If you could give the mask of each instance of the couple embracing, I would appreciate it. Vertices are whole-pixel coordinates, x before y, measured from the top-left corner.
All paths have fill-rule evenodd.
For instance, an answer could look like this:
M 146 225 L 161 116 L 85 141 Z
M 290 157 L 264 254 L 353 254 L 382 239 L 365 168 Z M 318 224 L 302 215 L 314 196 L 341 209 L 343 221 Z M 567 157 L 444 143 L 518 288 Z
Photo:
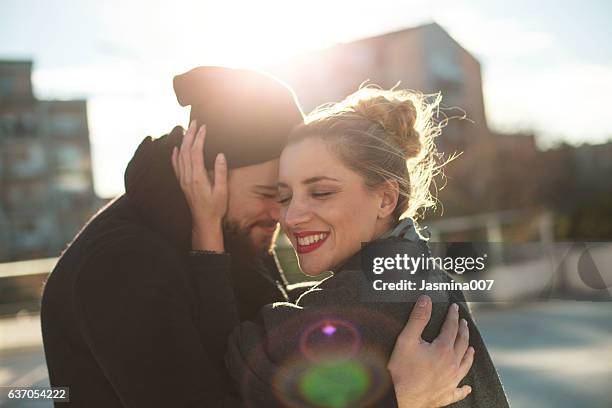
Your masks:
M 409 91 L 364 88 L 340 102 L 317 110 L 304 118 L 292 90 L 276 79 L 258 72 L 215 67 L 199 67 L 175 78 L 174 85 L 179 103 L 191 106 L 190 127 L 185 131 L 179 127 L 159 139 L 145 138 L 124 173 L 126 192 L 95 215 L 65 250 L 45 285 L 41 313 L 44 347 L 52 386 L 70 386 L 70 404 L 76 407 L 434 407 L 508 407 L 500 380 L 461 293 L 446 293 L 442 300 L 423 295 L 413 302 L 366 302 L 359 293 L 366 277 L 359 264 L 363 243 L 397 240 L 415 254 L 428 248 L 413 219 L 434 203 L 428 189 L 439 166 L 433 138 L 439 132 L 431 117 L 436 105 Z M 332 276 L 314 285 L 288 284 L 274 250 L 278 222 L 295 250 L 302 272 L 313 277 L 332 270 Z M 440 279 L 447 279 L 443 271 L 434 271 Z

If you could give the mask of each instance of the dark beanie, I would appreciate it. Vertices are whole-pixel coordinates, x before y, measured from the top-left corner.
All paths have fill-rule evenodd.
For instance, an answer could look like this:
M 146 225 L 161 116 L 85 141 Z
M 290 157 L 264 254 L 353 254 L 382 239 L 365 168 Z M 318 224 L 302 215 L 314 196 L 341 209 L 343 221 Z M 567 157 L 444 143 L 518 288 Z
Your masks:
M 265 162 L 279 157 L 286 143 L 288 135 L 292 128 L 303 121 L 303 116 L 293 91 L 285 84 L 273 77 L 257 71 L 219 67 L 197 67 L 174 78 L 174 89 L 179 103 L 183 106 L 191 105 L 190 120 L 196 119 L 199 126 L 206 124 L 205 165 L 210 170 L 218 153 L 225 153 L 229 168 L 236 168 Z
M 198 124 L 207 124 L 207 134 L 205 147 L 207 168 L 211 170 L 217 153 L 222 152 L 226 154 L 229 167 L 235 168 L 264 162 L 279 157 L 288 135 L 293 126 L 302 121 L 302 115 L 292 91 L 284 84 L 266 75 L 252 71 L 213 67 L 200 67 L 174 78 L 174 84 L 179 102 L 183 105 L 192 104 L 191 116 L 198 118 Z M 171 163 L 171 152 L 174 146 L 181 146 L 184 130 L 177 126 L 171 133 L 155 139 L 147 137 L 142 141 L 128 165 L 124 176 L 126 195 L 130 203 L 142 217 L 147 226 L 157 230 L 171 243 L 184 249 L 190 245 L 191 215 L 183 194 L 175 177 Z

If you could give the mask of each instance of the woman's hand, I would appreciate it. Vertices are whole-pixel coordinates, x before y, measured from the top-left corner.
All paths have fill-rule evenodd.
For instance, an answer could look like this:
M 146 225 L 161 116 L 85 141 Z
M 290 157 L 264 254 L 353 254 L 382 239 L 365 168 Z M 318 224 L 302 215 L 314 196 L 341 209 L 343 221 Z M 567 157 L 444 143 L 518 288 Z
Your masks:
M 192 249 L 224 252 L 222 221 L 227 211 L 228 200 L 227 185 L 227 164 L 223 153 L 218 154 L 215 160 L 214 183 L 210 181 L 204 162 L 204 145 L 206 134 L 206 128 L 204 124 L 196 134 L 197 127 L 195 119 L 190 125 L 183 138 L 180 150 L 175 147 L 172 153 L 172 162 L 173 168 L 190 208 L 192 217 Z
M 398 337 L 392 354 L 387 366 L 391 374 L 399 407 L 404 408 L 421 408 L 442 407 L 464 399 L 471 393 L 471 387 L 467 385 L 457 388 L 458 384 L 467 374 L 473 362 L 474 348 L 468 347 L 469 333 L 467 322 L 463 319 L 459 322 L 458 306 L 454 304 L 450 307 L 439 336 L 430 343 L 423 340 L 421 336 L 431 316 L 432 305 L 429 296 L 421 296 L 412 311 L 408 322 Z

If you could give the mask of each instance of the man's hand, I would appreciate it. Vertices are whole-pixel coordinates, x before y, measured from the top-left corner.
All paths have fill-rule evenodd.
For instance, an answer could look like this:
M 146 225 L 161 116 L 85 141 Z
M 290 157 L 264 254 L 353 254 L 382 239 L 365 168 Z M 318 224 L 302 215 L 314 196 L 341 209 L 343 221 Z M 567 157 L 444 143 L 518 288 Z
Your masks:
M 413 310 L 406 325 L 398 337 L 388 365 L 394 385 L 399 408 L 428 408 L 445 406 L 466 398 L 471 391 L 471 387 L 467 385 L 457 389 L 458 384 L 467 374 L 473 362 L 474 348 L 468 347 L 469 333 L 467 322 L 463 319 L 459 322 L 458 306 L 454 304 L 450 307 L 439 336 L 430 343 L 423 340 L 421 336 L 431 316 L 432 306 L 429 296 L 420 296 Z
M 183 137 L 180 150 L 175 147 L 172 153 L 172 162 L 173 168 L 190 208 L 192 217 L 192 249 L 224 252 L 222 221 L 227 211 L 228 202 L 227 181 L 227 164 L 223 153 L 218 154 L 215 160 L 214 183 L 209 179 L 204 162 L 204 145 L 206 134 L 206 128 L 204 124 L 196 134 L 196 122 L 194 119 Z

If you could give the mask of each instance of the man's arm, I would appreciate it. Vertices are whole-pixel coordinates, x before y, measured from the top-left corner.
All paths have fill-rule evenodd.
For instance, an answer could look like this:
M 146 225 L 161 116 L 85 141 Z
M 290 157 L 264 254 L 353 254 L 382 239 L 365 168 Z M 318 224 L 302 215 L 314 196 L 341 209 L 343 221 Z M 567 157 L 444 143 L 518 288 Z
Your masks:
M 166 249 L 152 250 L 125 250 L 110 259 L 99 257 L 86 266 L 95 270 L 82 275 L 75 286 L 76 309 L 81 331 L 89 349 L 125 407 L 160 406 L 220 407 L 240 406 L 238 400 L 232 396 L 216 371 L 203 345 L 188 302 L 183 276 L 175 270 L 182 267 Z
M 227 253 L 218 254 L 204 253 L 194 253 L 188 256 L 189 271 L 195 285 L 200 304 L 198 327 L 202 337 L 206 340 L 206 348 L 214 359 L 215 366 L 219 369 L 220 375 L 225 376 L 225 368 L 224 359 L 227 349 L 227 340 L 232 331 L 240 322 L 235 296 L 232 285 L 231 266 L 231 255 Z

